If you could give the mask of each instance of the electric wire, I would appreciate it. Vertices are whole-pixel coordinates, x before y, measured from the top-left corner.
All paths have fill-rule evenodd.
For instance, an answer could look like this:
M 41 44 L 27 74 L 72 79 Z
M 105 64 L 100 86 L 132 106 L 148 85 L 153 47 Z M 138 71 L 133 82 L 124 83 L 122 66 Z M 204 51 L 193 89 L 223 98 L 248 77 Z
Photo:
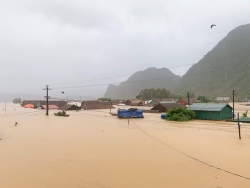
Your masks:
M 142 132 L 148 136 L 152 138 L 166 146 L 180 153 L 189 158 L 199 162 L 203 164 L 216 169 L 232 175 L 237 176 L 244 179 L 250 180 L 250 178 L 239 174 L 235 173 L 232 172 L 221 168 L 210 164 L 197 158 L 191 156 L 171 146 L 153 136 L 149 134 L 138 126 L 133 120 L 131 120 L 136 127 Z

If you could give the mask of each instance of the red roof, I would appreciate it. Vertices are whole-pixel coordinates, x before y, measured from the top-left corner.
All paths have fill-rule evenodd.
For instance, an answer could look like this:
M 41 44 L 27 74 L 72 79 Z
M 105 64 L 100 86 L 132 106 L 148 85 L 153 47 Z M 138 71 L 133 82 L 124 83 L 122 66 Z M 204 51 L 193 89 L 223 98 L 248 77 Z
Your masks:
M 55 105 L 48 105 L 48 108 L 51 109 L 59 109 L 59 107 Z M 47 109 L 47 106 L 45 105 L 40 106 L 44 109 Z

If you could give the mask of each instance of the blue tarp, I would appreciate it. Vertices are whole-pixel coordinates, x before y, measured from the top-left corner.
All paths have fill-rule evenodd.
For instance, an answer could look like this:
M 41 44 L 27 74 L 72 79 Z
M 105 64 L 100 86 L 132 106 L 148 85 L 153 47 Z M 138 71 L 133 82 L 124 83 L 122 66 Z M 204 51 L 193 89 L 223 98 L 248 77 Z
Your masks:
M 142 110 L 117 110 L 118 117 L 121 118 L 129 118 L 127 117 L 133 118 L 131 117 L 136 118 L 144 118 Z

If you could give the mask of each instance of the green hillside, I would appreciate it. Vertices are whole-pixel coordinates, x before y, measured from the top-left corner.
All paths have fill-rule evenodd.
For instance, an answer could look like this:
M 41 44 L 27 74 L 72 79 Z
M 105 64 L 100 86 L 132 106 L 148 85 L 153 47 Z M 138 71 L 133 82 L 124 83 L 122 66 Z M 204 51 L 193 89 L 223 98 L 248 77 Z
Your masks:
M 179 85 L 173 90 L 177 94 L 182 94 L 188 91 L 196 94 L 196 96 L 204 95 L 209 97 L 226 96 L 232 96 L 232 90 L 235 89 L 237 97 L 248 97 L 250 94 L 250 76 L 249 72 L 250 68 L 250 24 L 246 25 L 240 26 L 233 30 L 222 40 L 196 64 L 191 67 L 187 72 L 181 79 Z
M 158 69 L 156 68 L 149 68 L 143 71 L 139 71 L 130 76 L 125 82 L 123 82 L 117 86 L 113 85 L 109 85 L 107 90 L 104 96 L 105 98 L 120 99 L 129 99 L 134 98 L 138 95 L 141 90 L 149 88 L 165 88 L 170 91 L 172 91 L 177 84 L 179 83 L 180 77 L 172 73 L 169 69 L 165 68 Z

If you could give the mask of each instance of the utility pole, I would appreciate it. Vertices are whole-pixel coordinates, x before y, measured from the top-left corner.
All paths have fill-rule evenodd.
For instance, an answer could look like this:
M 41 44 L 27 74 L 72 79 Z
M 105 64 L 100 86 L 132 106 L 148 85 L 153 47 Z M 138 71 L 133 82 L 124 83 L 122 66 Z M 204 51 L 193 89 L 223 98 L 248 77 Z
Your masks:
M 49 110 L 48 101 L 49 97 L 48 94 L 48 90 L 52 90 L 48 88 L 50 86 L 46 85 L 46 89 L 42 89 L 45 90 L 46 90 L 46 97 L 45 95 L 46 101 L 46 113 L 47 117 L 49 114 Z
M 238 125 L 239 139 L 241 139 L 241 132 L 240 127 L 242 123 L 240 122 L 239 121 L 239 113 L 237 113 L 237 119 Z
M 234 95 L 235 97 L 234 88 L 233 90 L 233 120 L 234 118 Z

